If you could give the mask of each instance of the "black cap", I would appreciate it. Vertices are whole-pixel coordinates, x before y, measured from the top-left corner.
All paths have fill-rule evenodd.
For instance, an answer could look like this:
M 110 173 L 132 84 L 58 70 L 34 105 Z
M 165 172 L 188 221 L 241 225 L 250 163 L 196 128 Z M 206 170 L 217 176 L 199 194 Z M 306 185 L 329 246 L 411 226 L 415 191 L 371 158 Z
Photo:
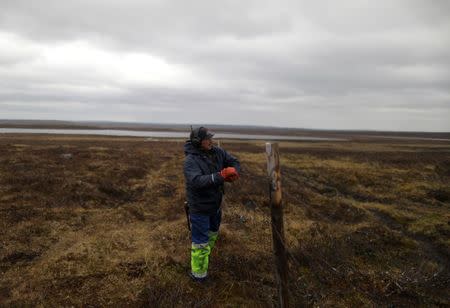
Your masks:
M 207 127 L 200 127 L 191 131 L 190 137 L 191 141 L 198 142 L 200 142 L 205 139 L 212 138 L 214 135 L 214 133 L 206 128 Z
M 198 132 L 198 136 L 200 140 L 209 139 L 207 138 L 212 138 L 214 135 L 214 133 L 206 128 L 204 127 L 200 127 Z

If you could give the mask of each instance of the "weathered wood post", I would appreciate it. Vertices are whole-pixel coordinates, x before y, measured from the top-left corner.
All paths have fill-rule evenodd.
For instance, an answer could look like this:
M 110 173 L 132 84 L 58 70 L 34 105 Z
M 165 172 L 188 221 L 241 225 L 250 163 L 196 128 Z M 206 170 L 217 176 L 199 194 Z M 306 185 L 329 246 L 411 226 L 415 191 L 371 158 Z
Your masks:
M 281 179 L 279 160 L 279 152 L 278 143 L 266 143 L 267 167 L 268 173 L 270 180 L 270 198 L 271 216 L 272 228 L 273 244 L 276 266 L 276 276 L 278 285 L 279 307 L 288 307 L 287 271 L 288 271 L 286 252 L 284 242 L 284 230 L 282 204 Z

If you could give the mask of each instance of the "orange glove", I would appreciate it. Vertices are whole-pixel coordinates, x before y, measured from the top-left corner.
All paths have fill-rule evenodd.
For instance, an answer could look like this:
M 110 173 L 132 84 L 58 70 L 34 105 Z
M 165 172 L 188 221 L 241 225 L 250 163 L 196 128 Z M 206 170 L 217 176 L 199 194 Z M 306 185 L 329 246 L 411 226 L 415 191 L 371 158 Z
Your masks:
M 233 175 L 226 178 L 225 181 L 230 182 L 232 182 L 238 179 L 239 179 L 239 175 L 237 174 L 235 175 Z
M 238 179 L 239 177 L 239 175 L 234 167 L 229 167 L 222 169 L 220 172 L 221 176 L 223 177 L 225 181 L 230 182 L 231 182 Z

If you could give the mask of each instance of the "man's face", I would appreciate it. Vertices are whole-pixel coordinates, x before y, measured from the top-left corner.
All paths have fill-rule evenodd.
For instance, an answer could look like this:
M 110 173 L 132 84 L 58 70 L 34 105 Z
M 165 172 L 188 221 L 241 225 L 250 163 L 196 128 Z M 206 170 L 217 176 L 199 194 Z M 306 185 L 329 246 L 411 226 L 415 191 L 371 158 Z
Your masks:
M 207 150 L 207 151 L 212 149 L 213 143 L 212 138 L 206 138 L 201 141 L 201 147 L 203 150 Z

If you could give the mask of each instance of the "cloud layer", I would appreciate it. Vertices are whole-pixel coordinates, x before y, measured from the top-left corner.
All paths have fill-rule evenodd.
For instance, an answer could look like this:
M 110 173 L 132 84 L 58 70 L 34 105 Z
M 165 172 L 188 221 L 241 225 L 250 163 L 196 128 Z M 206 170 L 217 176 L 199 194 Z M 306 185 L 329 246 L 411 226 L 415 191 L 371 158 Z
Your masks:
M 100 120 L 267 125 L 314 128 L 450 131 L 450 6 L 447 1 L 314 1 L 185 1 L 18 1 L 2 1 L 0 12 L 0 118 L 17 118 L 83 120 Z

